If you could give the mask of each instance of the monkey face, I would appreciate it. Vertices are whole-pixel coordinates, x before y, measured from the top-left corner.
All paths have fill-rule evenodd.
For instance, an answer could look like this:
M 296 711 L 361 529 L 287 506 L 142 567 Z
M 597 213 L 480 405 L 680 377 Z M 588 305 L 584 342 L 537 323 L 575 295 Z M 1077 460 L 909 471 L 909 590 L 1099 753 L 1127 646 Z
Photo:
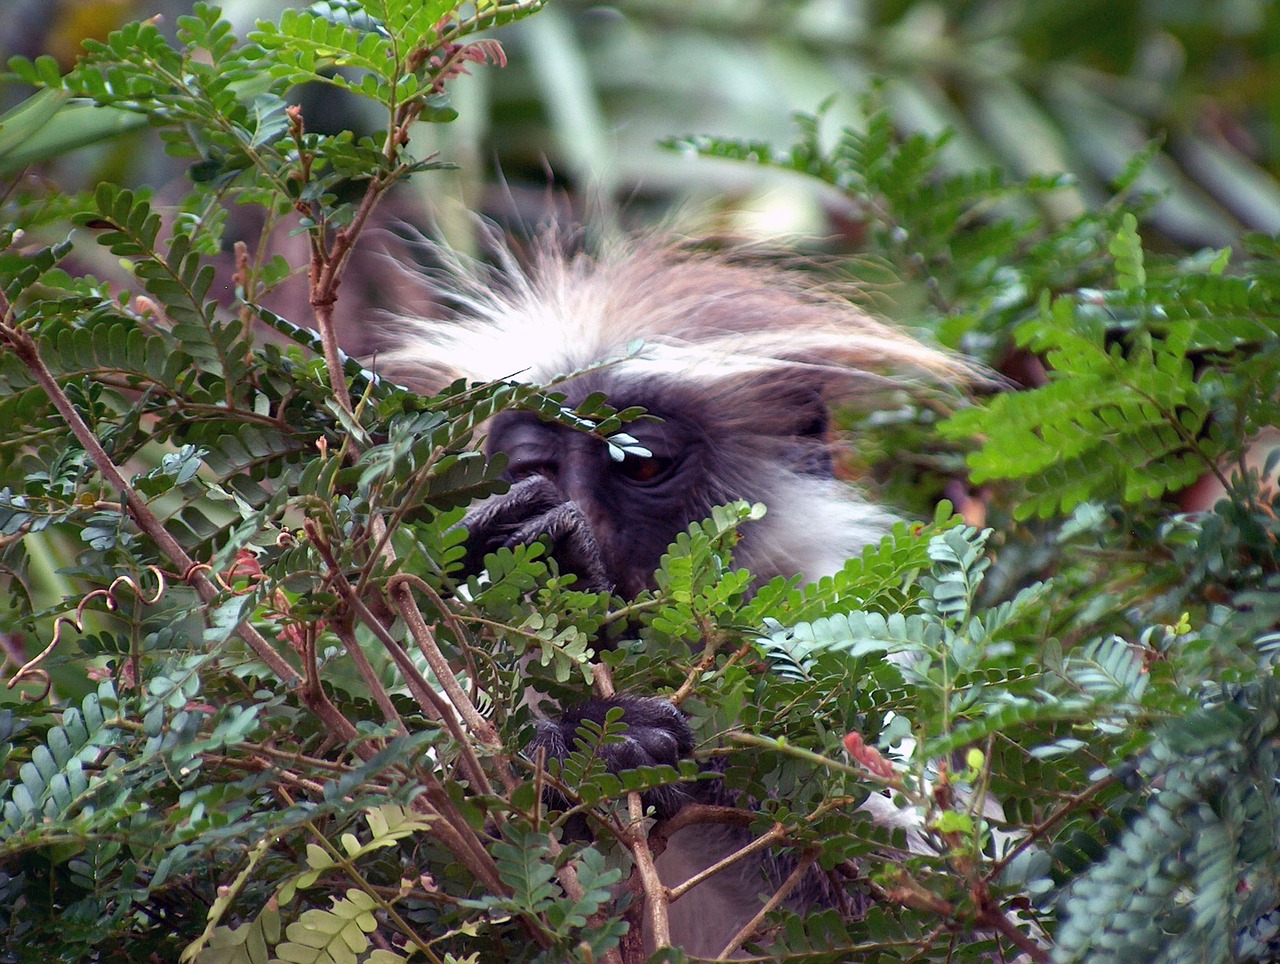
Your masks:
M 649 587 L 664 550 L 681 530 L 708 514 L 715 501 L 708 470 L 710 448 L 704 427 L 685 414 L 663 413 L 645 405 L 656 417 L 629 424 L 628 430 L 651 455 L 613 459 L 602 441 L 560 425 L 543 422 L 530 413 L 507 413 L 495 418 L 485 449 L 508 456 L 506 476 L 513 484 L 504 512 L 486 504 L 463 520 L 470 533 L 469 556 L 544 537 L 561 567 L 575 571 L 587 588 L 612 588 L 630 597 Z M 613 399 L 614 406 L 644 405 L 643 400 Z
M 745 532 L 738 559 L 762 582 L 778 575 L 810 575 L 810 560 L 788 550 L 787 540 L 814 543 L 812 525 L 817 515 L 804 504 L 824 505 L 834 520 L 841 497 L 823 484 L 832 479 L 826 408 L 820 393 L 782 378 L 763 377 L 695 388 L 672 379 L 627 376 L 604 370 L 573 380 L 565 402 L 577 406 L 592 392 L 604 392 L 615 409 L 640 406 L 653 416 L 629 423 L 626 430 L 651 454 L 614 460 L 601 440 L 525 412 L 502 413 L 492 421 L 485 451 L 506 454 L 511 491 L 475 506 L 461 523 L 468 531 L 466 572 L 479 572 L 485 553 L 542 539 L 563 571 L 575 572 L 583 589 L 612 589 L 629 598 L 653 586 L 653 575 L 666 549 L 685 528 L 710 516 L 713 507 L 740 499 L 768 504 L 772 516 Z

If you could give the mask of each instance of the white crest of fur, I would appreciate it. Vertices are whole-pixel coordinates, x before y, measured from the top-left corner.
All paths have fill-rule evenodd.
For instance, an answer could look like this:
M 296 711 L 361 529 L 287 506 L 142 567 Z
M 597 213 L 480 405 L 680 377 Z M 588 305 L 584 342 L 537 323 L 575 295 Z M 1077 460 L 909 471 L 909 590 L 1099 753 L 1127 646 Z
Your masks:
M 840 372 L 849 386 L 881 383 L 876 373 L 956 374 L 961 367 L 956 360 L 872 318 L 840 295 L 815 286 L 812 278 L 796 270 L 744 263 L 741 252 L 713 253 L 691 251 L 677 239 L 657 237 L 620 240 L 607 244 L 599 255 L 564 255 L 554 234 L 536 247 L 530 267 L 523 269 L 509 250 L 499 249 L 500 262 L 496 269 L 444 251 L 445 271 L 439 283 L 449 302 L 446 322 L 414 322 L 402 332 L 401 347 L 380 357 L 380 366 L 393 378 L 432 379 L 441 384 L 459 377 L 486 381 L 507 378 L 538 382 L 602 361 L 622 359 L 618 371 L 710 383 L 774 369 L 813 366 L 830 375 Z

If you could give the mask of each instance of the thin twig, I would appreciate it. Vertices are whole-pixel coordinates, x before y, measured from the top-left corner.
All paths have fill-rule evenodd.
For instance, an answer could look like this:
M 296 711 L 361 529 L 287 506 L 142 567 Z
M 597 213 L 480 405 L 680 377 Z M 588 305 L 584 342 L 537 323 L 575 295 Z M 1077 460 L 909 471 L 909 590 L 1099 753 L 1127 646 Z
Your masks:
M 751 938 L 768 915 L 784 902 L 817 858 L 819 851 L 814 848 L 805 852 L 793 870 L 755 916 L 742 927 L 719 953 L 718 958 L 730 958 Z
M 994 879 L 1000 875 L 1008 864 L 1016 857 L 1031 846 L 1056 824 L 1076 810 L 1085 802 L 1116 782 L 1114 777 L 1109 776 L 1103 778 L 1073 797 L 1039 823 L 1028 829 L 1025 834 L 1014 847 L 995 861 L 986 875 L 987 879 Z
M 757 852 L 783 840 L 787 837 L 786 828 L 781 823 L 777 823 L 765 833 L 744 846 L 692 876 L 681 884 L 669 889 L 669 900 L 673 902 L 679 899 L 694 887 L 743 859 Z
M 470 738 L 450 703 L 434 690 L 409 657 L 403 646 L 390 635 L 362 601 L 351 595 L 347 599 L 366 625 L 370 627 L 398 667 L 411 693 L 426 713 L 435 715 L 449 731 L 460 753 L 463 773 L 478 792 L 486 794 L 493 792 Z M 516 785 L 505 765 L 498 769 L 509 792 Z M 345 588 L 352 589 L 349 583 L 345 583 Z
M 0 322 L 0 340 L 8 345 L 44 390 L 107 483 L 121 495 L 124 509 L 144 533 L 152 539 L 162 553 L 174 563 L 185 581 L 192 585 L 205 603 L 212 603 L 219 594 L 214 584 L 150 510 L 145 501 L 128 483 L 92 431 L 82 419 L 42 359 L 35 342 L 29 333 L 7 321 Z M 250 647 L 258 658 L 289 688 L 296 688 L 301 681 L 298 673 L 255 628 L 243 621 L 237 628 L 237 633 Z M 0 311 L 8 313 L 8 302 L 0 293 Z
M 481 715 L 459 684 L 452 668 L 444 657 L 412 596 L 409 586 L 420 586 L 423 581 L 414 574 L 398 573 L 388 580 L 388 593 L 409 627 L 411 633 L 446 694 L 467 725 L 482 743 L 492 748 L 501 749 L 501 741 L 492 724 Z
M 381 710 L 385 721 L 395 727 L 399 735 L 404 735 L 408 732 L 399 714 L 373 668 L 365 655 L 350 626 L 342 625 L 333 628 L 356 667 L 371 694 Z

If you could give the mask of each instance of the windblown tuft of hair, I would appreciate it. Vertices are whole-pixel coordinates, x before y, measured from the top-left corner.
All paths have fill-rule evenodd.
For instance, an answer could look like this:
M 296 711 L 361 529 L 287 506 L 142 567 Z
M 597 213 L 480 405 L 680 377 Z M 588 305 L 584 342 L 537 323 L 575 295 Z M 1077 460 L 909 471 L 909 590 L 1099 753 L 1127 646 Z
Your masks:
M 761 579 L 799 573 L 811 579 L 827 574 L 885 532 L 893 516 L 866 502 L 827 472 L 814 471 L 816 441 L 798 421 L 819 404 L 879 395 L 902 385 L 965 382 L 973 378 L 971 366 L 869 316 L 838 291 L 816 284 L 812 273 L 770 262 L 745 247 L 709 252 L 672 236 L 618 239 L 595 254 L 565 254 L 562 238 L 553 232 L 535 246 L 526 268 L 507 248 L 499 248 L 496 267 L 436 251 L 445 268 L 428 281 L 447 308 L 440 321 L 405 321 L 395 336 L 396 347 L 378 357 L 377 368 L 386 376 L 419 392 L 434 392 L 456 379 L 544 381 L 603 361 L 619 360 L 589 379 L 592 390 L 604 390 L 619 405 L 642 405 L 661 414 L 660 398 L 696 399 L 705 431 L 718 450 L 717 478 L 705 494 L 706 507 L 735 499 L 765 502 L 770 516 L 747 533 L 738 559 Z
M 838 395 L 883 383 L 872 374 L 886 372 L 957 376 L 966 370 L 954 357 L 930 348 L 864 313 L 840 293 L 816 285 L 812 276 L 798 270 L 766 264 L 744 247 L 714 252 L 698 250 L 679 238 L 654 236 L 610 241 L 599 254 L 565 254 L 559 234 L 552 233 L 535 245 L 529 267 L 522 267 L 510 249 L 499 247 L 496 267 L 437 250 L 445 265 L 434 293 L 448 304 L 445 323 L 415 323 L 400 334 L 400 348 L 380 357 L 380 367 L 388 376 L 408 379 L 424 387 L 441 387 L 456 378 L 540 381 L 605 360 L 625 358 L 638 340 L 644 347 L 620 365 L 624 370 L 715 386 L 767 371 L 776 376 L 795 368 L 809 386 L 818 381 Z

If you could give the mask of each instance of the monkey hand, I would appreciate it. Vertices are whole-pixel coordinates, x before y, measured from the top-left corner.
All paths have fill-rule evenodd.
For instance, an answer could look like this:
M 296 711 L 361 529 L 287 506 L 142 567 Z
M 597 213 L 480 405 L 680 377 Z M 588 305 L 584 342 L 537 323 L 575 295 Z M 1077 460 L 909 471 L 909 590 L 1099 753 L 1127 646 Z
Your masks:
M 573 748 L 578 726 L 586 720 L 603 725 L 607 712 L 616 706 L 623 709 L 622 721 L 629 726 L 621 742 L 606 744 L 600 748 L 600 753 L 608 769 L 613 772 L 644 766 L 663 765 L 675 766 L 693 750 L 694 742 L 693 733 L 682 713 L 668 700 L 642 697 L 618 697 L 607 700 L 593 700 L 565 711 L 559 720 L 540 720 L 530 750 L 544 749 L 548 758 L 564 759 Z M 692 799 L 679 784 L 651 788 L 642 795 L 643 802 L 661 819 L 671 817 Z M 562 808 L 566 801 L 554 793 L 548 801 L 553 807 Z
M 459 525 L 468 531 L 464 569 L 465 573 L 479 573 L 483 567 L 483 556 L 504 547 L 511 548 L 543 539 L 563 569 L 577 574 L 581 588 L 591 592 L 608 591 L 612 588 L 597 540 L 584 514 L 575 502 L 564 500 L 551 480 L 540 474 L 516 482 L 505 495 L 489 498 L 468 512 Z

